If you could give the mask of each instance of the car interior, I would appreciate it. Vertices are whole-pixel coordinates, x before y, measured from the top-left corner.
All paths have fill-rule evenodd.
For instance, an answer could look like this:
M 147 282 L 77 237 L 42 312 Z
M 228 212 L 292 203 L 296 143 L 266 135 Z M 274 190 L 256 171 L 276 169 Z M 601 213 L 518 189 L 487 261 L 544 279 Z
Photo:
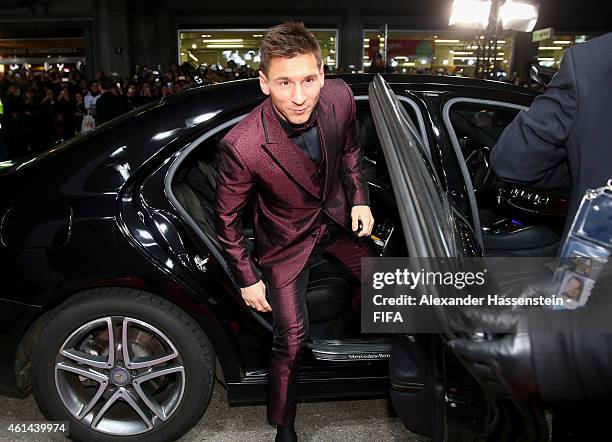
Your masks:
M 450 122 L 465 161 L 472 183 L 477 202 L 485 252 L 486 256 L 523 256 L 540 257 L 555 256 L 563 230 L 567 208 L 567 189 L 539 189 L 527 187 L 523 184 L 505 183 L 497 179 L 489 163 L 490 150 L 497 142 L 506 126 L 513 121 L 520 110 L 513 107 L 496 106 L 474 102 L 459 102 L 452 105 L 449 111 Z
M 361 354 L 378 355 L 378 359 L 386 359 L 390 349 L 390 338 L 379 335 L 364 336 L 359 330 L 359 314 L 350 310 L 352 294 L 359 286 L 359 282 L 328 255 L 315 264 L 311 270 L 307 293 L 307 300 L 310 324 L 310 346 L 317 359 L 340 360 L 352 357 L 357 353 Z M 363 155 L 362 167 L 369 185 L 372 211 L 376 222 L 372 240 L 380 256 L 406 256 L 406 249 L 390 179 L 367 100 L 356 101 L 357 114 Z M 219 248 L 213 222 L 216 180 L 215 153 L 219 142 L 232 127 L 228 127 L 203 141 L 184 159 L 174 176 L 171 187 L 174 196 L 213 244 Z M 242 212 L 243 228 L 252 252 L 254 248 L 253 207 L 254 197 Z M 254 311 L 254 315 L 262 317 L 271 325 L 273 315 Z

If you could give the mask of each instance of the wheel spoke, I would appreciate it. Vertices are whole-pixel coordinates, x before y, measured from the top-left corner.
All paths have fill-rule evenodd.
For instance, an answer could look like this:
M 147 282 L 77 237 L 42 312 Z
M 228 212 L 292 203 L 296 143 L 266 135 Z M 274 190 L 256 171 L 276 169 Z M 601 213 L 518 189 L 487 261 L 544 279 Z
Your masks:
M 178 355 L 178 351 L 168 338 L 159 330 L 151 325 L 135 319 L 128 318 L 124 318 L 122 329 L 122 348 L 125 365 L 128 369 L 138 369 L 151 367 L 168 361 L 177 357 Z M 161 356 L 159 355 L 155 355 L 147 357 L 138 357 L 132 360 L 130 353 L 129 329 L 130 323 L 135 324 L 147 331 L 152 333 L 162 340 L 170 350 L 170 352 Z
M 101 368 L 106 369 L 112 367 L 112 365 L 106 358 L 93 355 L 80 351 L 73 349 L 63 349 L 59 351 L 61 355 L 76 362 L 97 368 Z
M 116 401 L 121 398 L 135 411 L 144 422 L 148 430 L 153 429 L 153 423 L 142 408 L 128 392 L 123 388 L 119 388 L 106 402 L 96 414 L 91 424 L 91 428 L 97 430 L 97 427 L 105 414 Z
M 139 376 L 133 380 L 134 391 L 138 394 L 140 398 L 150 410 L 154 412 L 158 418 L 165 421 L 173 410 L 171 410 L 168 414 L 166 409 L 158 404 L 153 397 L 142 388 L 142 384 L 157 377 L 173 373 L 181 373 L 184 377 L 184 367 L 180 365 L 172 365 L 174 366 L 163 367 L 159 367 Z M 180 382 L 184 385 L 183 378 Z
M 113 330 L 113 325 L 111 317 L 104 317 L 91 322 L 84 325 L 71 334 L 66 340 L 59 351 L 60 354 L 74 361 L 97 368 L 109 368 L 113 366 L 115 361 L 115 354 Z M 84 335 L 97 328 L 103 324 L 106 326 L 108 339 L 108 357 L 87 353 L 81 350 L 77 350 L 75 346 L 79 344 Z
M 120 396 L 122 390 L 117 390 L 112 396 L 108 398 L 108 399 L 96 414 L 93 419 L 91 424 L 91 428 L 96 429 L 96 428 L 104 415 L 112 405 Z
M 90 368 L 82 366 L 68 362 L 60 362 L 56 364 L 56 369 L 59 369 L 71 372 L 76 374 L 106 385 L 108 385 L 109 380 L 106 375 Z
M 115 365 L 115 359 L 116 351 L 115 344 L 116 340 L 115 339 L 115 330 L 116 328 L 113 323 L 112 318 L 108 317 L 107 320 L 108 343 L 108 366 L 111 367 Z
M 122 396 L 126 401 L 134 410 L 140 416 L 147 426 L 147 429 L 150 429 L 154 426 L 150 418 L 145 411 L 137 402 L 129 392 L 122 390 Z
M 101 383 L 97 391 L 90 401 L 86 404 L 83 404 L 82 408 L 78 412 L 76 417 L 80 420 L 84 418 L 91 410 L 96 404 L 106 389 L 108 385 L 105 381 L 104 383 Z
M 157 367 L 136 377 L 133 382 L 140 384 L 157 377 L 177 372 L 184 374 L 184 367 L 181 365 L 170 365 L 172 366 Z
M 131 369 L 136 369 L 147 368 L 155 366 L 164 363 L 177 357 L 179 355 L 176 353 L 172 353 L 161 356 L 145 357 L 138 357 L 135 361 L 131 361 L 129 367 L 126 363 L 126 367 L 128 367 Z

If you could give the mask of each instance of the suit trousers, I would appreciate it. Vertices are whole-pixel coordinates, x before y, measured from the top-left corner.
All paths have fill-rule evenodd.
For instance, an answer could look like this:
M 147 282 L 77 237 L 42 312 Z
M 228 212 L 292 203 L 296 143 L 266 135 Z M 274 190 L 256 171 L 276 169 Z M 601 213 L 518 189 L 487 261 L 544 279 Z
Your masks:
M 326 258 L 345 267 L 355 278 L 360 279 L 361 257 L 375 256 L 374 248 L 368 239 L 354 237 L 333 221 L 327 219 L 325 229 L 321 235 L 305 267 L 292 282 L 281 288 L 268 287 L 269 299 L 273 314 L 273 329 L 274 333 L 270 366 L 268 374 L 268 395 L 267 416 L 269 423 L 286 426 L 294 421 L 296 412 L 298 389 L 298 371 L 309 334 L 309 323 L 306 299 L 310 268 L 322 259 L 322 254 L 326 253 Z M 359 304 L 355 301 L 361 298 L 357 289 L 353 298 L 353 309 Z

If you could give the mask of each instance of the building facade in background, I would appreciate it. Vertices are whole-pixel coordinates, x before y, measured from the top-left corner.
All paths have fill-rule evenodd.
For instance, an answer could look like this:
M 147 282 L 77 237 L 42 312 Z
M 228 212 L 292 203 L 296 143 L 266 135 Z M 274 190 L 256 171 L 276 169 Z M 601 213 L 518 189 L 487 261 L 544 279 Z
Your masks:
M 189 62 L 196 66 L 226 66 L 230 63 L 258 70 L 258 46 L 267 28 L 288 19 L 302 19 L 314 33 L 321 45 L 324 63 L 328 72 L 368 72 L 377 54 L 386 52 L 388 72 L 445 74 L 475 76 L 476 50 L 480 36 L 475 32 L 448 29 L 449 0 L 376 4 L 370 2 L 340 0 L 331 4 L 319 0 L 289 6 L 283 1 L 250 2 L 239 0 L 232 2 L 186 0 L 179 2 L 156 0 L 57 0 L 35 1 L 9 0 L 0 3 L 0 73 L 19 65 L 41 72 L 51 64 L 73 68 L 85 63 L 89 76 L 100 70 L 127 78 L 136 64 L 162 69 L 173 63 Z M 548 67 L 557 67 L 567 47 L 608 31 L 610 26 L 606 19 L 612 12 L 612 5 L 576 5 L 576 2 L 543 0 L 540 10 L 540 20 L 536 28 L 553 27 L 554 31 L 549 39 L 532 44 L 530 34 L 508 32 L 498 35 L 496 69 L 501 80 L 515 72 L 525 75 L 531 63 L 536 62 Z M 388 30 L 386 44 L 381 29 L 385 23 Z

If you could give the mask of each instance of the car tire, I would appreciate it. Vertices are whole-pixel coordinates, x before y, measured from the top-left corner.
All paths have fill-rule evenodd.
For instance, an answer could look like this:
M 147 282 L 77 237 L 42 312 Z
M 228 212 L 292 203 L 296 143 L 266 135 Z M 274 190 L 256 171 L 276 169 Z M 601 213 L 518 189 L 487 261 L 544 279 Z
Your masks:
M 68 421 L 70 438 L 87 441 L 166 441 L 178 439 L 200 420 L 209 404 L 213 388 L 216 357 L 213 345 L 203 330 L 190 315 L 165 299 L 143 291 L 126 288 L 98 288 L 73 295 L 53 311 L 37 339 L 33 353 L 33 391 L 39 407 L 49 421 Z M 103 369 L 90 365 L 102 363 L 107 364 Z M 159 404 L 167 396 L 170 405 Z M 84 364 L 77 359 L 85 355 Z M 96 405 L 89 407 L 97 396 Z M 145 375 L 156 377 L 146 380 Z M 113 340 L 110 346 L 110 332 Z M 128 348 L 127 356 L 123 348 Z

